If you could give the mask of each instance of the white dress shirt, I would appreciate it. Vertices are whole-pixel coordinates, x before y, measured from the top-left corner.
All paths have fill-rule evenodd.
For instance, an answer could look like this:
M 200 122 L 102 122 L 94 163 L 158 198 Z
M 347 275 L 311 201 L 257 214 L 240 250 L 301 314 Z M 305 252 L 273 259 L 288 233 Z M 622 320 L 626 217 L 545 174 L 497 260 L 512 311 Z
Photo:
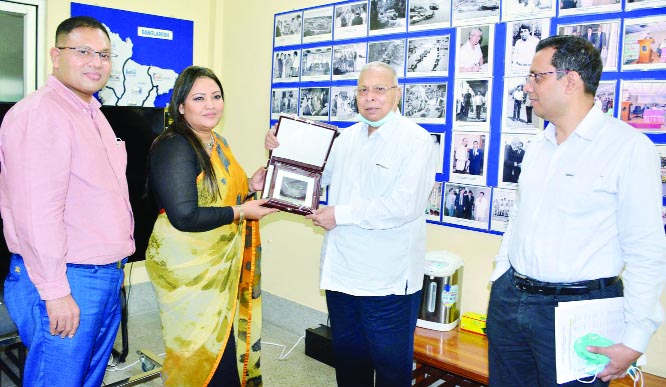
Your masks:
M 358 296 L 404 295 L 413 293 L 421 289 L 423 280 L 426 237 L 425 211 L 430 193 L 434 183 L 436 159 L 430 134 L 424 129 L 396 112 L 396 118 L 383 125 L 369 136 L 367 124 L 358 123 L 344 130 L 335 142 L 322 178 L 322 185 L 329 185 L 329 205 L 335 206 L 336 227 L 326 233 L 321 253 L 321 288 Z
M 663 320 L 663 312 L 659 301 L 666 279 L 666 239 L 660 217 L 662 201 L 659 158 L 654 145 L 648 138 L 624 122 L 608 116 L 598 109 L 591 109 L 573 133 L 558 146 L 555 136 L 555 128 L 552 123 L 530 143 L 523 161 L 517 196 L 496 262 L 492 280 L 496 279 L 511 266 L 520 273 L 545 282 L 571 282 L 616 276 L 623 273 L 626 324 L 623 344 L 643 353 L 651 336 Z

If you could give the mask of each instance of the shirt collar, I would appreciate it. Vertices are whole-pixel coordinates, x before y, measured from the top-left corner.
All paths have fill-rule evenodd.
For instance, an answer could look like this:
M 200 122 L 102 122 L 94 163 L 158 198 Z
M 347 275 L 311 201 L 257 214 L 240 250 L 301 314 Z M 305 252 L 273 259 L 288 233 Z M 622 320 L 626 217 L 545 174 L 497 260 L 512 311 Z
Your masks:
M 46 85 L 54 89 L 56 93 L 62 97 L 67 101 L 72 104 L 75 108 L 87 111 L 93 111 L 97 110 L 101 107 L 101 103 L 97 99 L 93 97 L 89 103 L 85 103 L 79 96 L 66 86 L 59 80 L 53 75 L 49 75 L 46 82 Z
M 600 109 L 592 107 L 584 118 L 578 125 L 572 134 L 589 141 L 593 141 L 603 126 L 603 122 L 605 118 L 605 114 Z M 556 137 L 555 125 L 554 126 L 551 122 L 544 131 L 544 135 L 547 140 L 553 144 L 557 144 Z
M 394 119 L 379 127 L 374 133 L 380 138 L 385 141 L 389 141 L 393 137 L 393 133 L 394 133 L 397 127 L 397 122 L 402 116 L 399 110 L 396 110 Z M 366 127 L 367 130 L 367 124 Z

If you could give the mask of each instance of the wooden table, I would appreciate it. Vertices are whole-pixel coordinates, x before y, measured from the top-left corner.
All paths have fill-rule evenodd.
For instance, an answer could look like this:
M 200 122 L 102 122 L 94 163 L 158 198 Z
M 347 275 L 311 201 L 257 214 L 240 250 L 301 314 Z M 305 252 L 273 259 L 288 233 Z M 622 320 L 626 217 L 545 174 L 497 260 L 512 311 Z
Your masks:
M 488 375 L 487 340 L 486 336 L 461 330 L 457 328 L 447 332 L 441 332 L 417 327 L 415 333 L 415 342 L 414 357 L 416 365 L 413 375 L 416 382 L 415 387 L 425 387 L 439 380 L 456 383 L 461 387 L 466 386 L 475 387 L 488 385 Z M 666 379 L 650 374 L 644 373 L 644 387 L 666 387 Z M 613 381 L 610 387 L 633 387 L 633 381 L 628 377 L 623 378 L 625 379 Z

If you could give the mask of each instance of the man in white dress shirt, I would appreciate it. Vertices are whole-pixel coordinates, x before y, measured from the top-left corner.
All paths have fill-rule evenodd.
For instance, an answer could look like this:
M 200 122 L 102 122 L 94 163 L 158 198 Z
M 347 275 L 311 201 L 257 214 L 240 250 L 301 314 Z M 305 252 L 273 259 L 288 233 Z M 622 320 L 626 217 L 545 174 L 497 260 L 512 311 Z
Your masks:
M 547 128 L 532 141 L 526 151 L 518 184 L 518 193 L 496 262 L 488 311 L 487 330 L 489 345 L 489 384 L 494 387 L 511 386 L 556 386 L 554 309 L 560 302 L 618 297 L 624 296 L 625 327 L 622 340 L 608 347 L 589 346 L 588 351 L 608 356 L 609 362 L 596 373 L 595 386 L 607 386 L 610 380 L 624 377 L 628 369 L 646 349 L 650 338 L 664 319 L 660 299 L 666 278 L 666 239 L 660 217 L 661 204 L 660 163 L 654 144 L 644 135 L 625 123 L 594 108 L 594 98 L 603 67 L 599 52 L 584 38 L 572 36 L 553 36 L 540 41 L 524 88 L 536 115 L 550 122 Z M 589 386 L 575 380 L 565 386 Z

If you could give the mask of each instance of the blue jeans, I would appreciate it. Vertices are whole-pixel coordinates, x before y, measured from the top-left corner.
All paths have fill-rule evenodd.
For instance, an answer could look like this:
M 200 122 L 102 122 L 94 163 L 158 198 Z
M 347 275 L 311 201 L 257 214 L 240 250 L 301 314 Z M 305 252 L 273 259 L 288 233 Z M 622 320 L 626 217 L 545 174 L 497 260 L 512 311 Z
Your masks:
M 414 333 L 421 297 L 421 291 L 410 295 L 366 296 L 355 296 L 327 290 L 326 297 L 333 338 L 332 342 L 338 387 L 411 387 L 414 345 Z
M 120 289 L 123 279 L 123 270 L 115 266 L 68 265 L 66 274 L 70 285 L 72 295 L 80 310 L 80 324 L 73 338 L 61 338 L 57 335 L 53 337 L 49 331 L 49 319 L 46 311 L 45 302 L 41 300 L 36 288 L 28 276 L 22 257 L 14 253 L 11 258 L 10 271 L 5 281 L 5 301 L 12 320 L 16 323 L 21 339 L 28 349 L 28 353 L 25 366 L 24 385 L 34 387 L 99 387 L 102 383 L 110 355 L 120 323 Z
M 618 297 L 623 295 L 622 281 L 604 289 L 596 290 L 584 295 L 552 295 L 530 294 L 516 289 L 513 280 L 514 269 L 510 269 L 499 278 L 492 285 L 488 310 L 487 323 L 489 370 L 489 387 L 513 387 L 518 386 L 551 387 L 558 386 L 556 382 L 554 309 L 559 302 Z M 607 382 L 596 379 L 592 385 L 574 381 L 559 386 L 609 386 Z

